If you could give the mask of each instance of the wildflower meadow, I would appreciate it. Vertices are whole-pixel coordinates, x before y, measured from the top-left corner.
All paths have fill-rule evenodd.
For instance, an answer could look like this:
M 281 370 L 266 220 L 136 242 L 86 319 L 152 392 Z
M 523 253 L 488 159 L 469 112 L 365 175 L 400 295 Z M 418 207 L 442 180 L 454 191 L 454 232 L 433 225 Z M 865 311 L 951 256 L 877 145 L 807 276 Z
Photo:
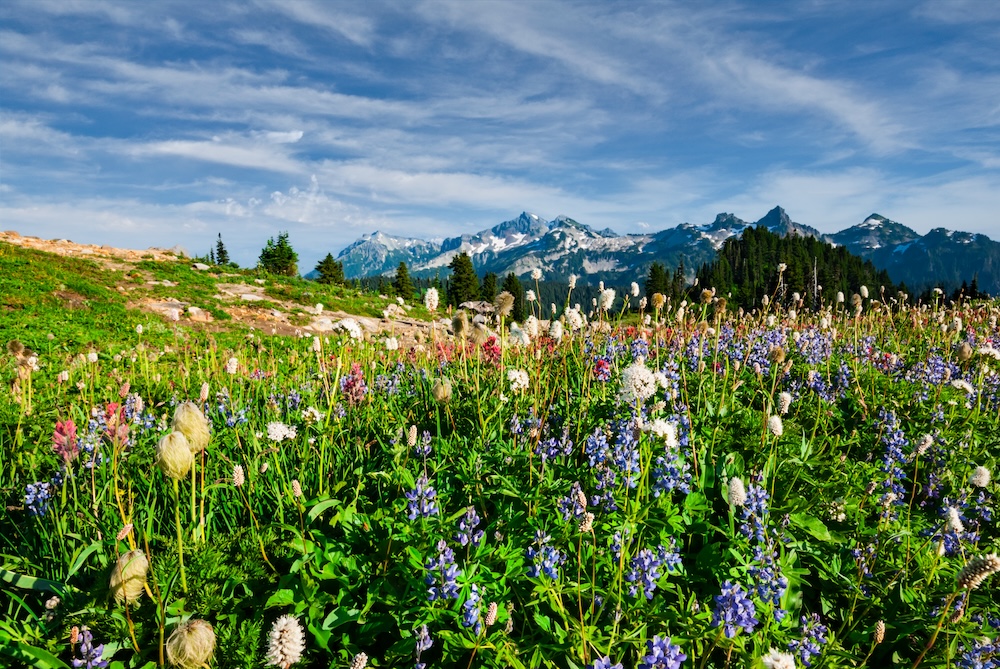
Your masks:
M 435 324 L 417 343 L 403 345 L 390 328 L 376 336 L 357 328 L 295 337 L 244 328 L 198 329 L 125 309 L 102 340 L 64 342 L 57 327 L 10 336 L 0 368 L 0 485 L 6 510 L 0 522 L 0 665 L 15 667 L 540 667 L 587 668 L 1000 667 L 1000 569 L 996 469 L 1000 452 L 1000 310 L 996 302 L 914 302 L 858 286 L 856 295 L 808 308 L 801 297 L 777 292 L 751 309 L 735 310 L 711 290 L 693 289 L 688 301 L 672 302 L 651 294 L 632 309 L 623 294 L 606 288 L 595 304 L 578 306 L 569 288 L 562 304 L 513 324 L 507 315 L 514 300 L 503 292 L 488 319 L 449 318 L 430 290 L 424 304 Z

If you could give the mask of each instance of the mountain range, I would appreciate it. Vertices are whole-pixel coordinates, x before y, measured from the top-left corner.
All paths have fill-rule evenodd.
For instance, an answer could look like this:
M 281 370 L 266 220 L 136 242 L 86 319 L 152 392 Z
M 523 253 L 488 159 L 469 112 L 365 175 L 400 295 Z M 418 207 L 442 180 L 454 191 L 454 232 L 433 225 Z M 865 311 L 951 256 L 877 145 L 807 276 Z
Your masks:
M 875 213 L 859 224 L 829 236 L 810 226 L 792 221 L 784 209 L 776 207 L 752 224 L 728 213 L 718 214 L 713 222 L 700 225 L 685 223 L 653 233 L 620 235 L 610 229 L 596 230 L 563 215 L 549 222 L 529 212 L 480 232 L 434 241 L 388 235 L 377 231 L 364 236 L 344 249 L 337 257 L 349 278 L 394 274 L 400 262 L 406 262 L 413 276 L 446 275 L 452 259 L 461 252 L 468 253 L 480 274 L 491 271 L 501 276 L 511 272 L 522 278 L 539 268 L 548 281 L 566 281 L 571 273 L 594 285 L 599 281 L 618 286 L 644 279 L 652 262 L 661 262 L 671 271 L 681 263 L 690 276 L 703 263 L 712 261 L 725 240 L 760 225 L 777 234 L 811 236 L 831 244 L 846 246 L 851 253 L 871 260 L 878 269 L 886 269 L 895 282 L 902 282 L 916 292 L 935 285 L 950 289 L 975 278 L 981 291 L 1000 295 L 1000 244 L 983 235 L 936 228 L 924 235 Z

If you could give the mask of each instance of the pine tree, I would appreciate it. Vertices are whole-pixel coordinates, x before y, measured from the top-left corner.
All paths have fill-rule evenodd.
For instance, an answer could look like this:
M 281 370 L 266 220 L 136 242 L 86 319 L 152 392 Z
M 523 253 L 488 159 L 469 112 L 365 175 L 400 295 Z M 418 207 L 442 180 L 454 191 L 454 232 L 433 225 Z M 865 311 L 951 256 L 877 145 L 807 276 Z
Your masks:
M 409 275 L 408 267 L 405 262 L 400 262 L 394 279 L 392 284 L 395 294 L 407 301 L 412 299 L 414 291 L 414 287 Z
M 448 287 L 448 303 L 456 307 L 467 301 L 476 300 L 479 295 L 479 289 L 478 278 L 469 255 L 463 252 L 455 256 L 450 265 L 452 272 Z
M 221 238 L 221 233 L 219 233 L 215 249 L 214 258 L 215 263 L 219 265 L 230 265 L 230 258 Z
M 345 280 L 343 269 L 343 263 L 335 260 L 330 252 L 316 265 L 315 270 L 319 275 L 317 282 L 322 284 L 335 285 L 340 285 L 344 284 Z
M 480 291 L 480 299 L 489 302 L 493 302 L 497 293 L 497 274 L 490 272 L 484 276 Z
M 272 274 L 288 276 L 297 276 L 297 265 L 298 256 L 289 243 L 287 231 L 279 233 L 277 241 L 272 238 L 269 239 L 265 247 L 260 254 L 258 266 L 265 271 Z
M 654 262 L 650 267 L 648 275 L 645 284 L 645 295 L 650 301 L 654 293 L 659 293 L 665 296 L 670 296 L 670 279 L 667 273 L 666 268 L 661 262 Z
M 515 274 L 511 272 L 505 278 L 501 290 L 511 293 L 514 297 L 514 306 L 509 320 L 521 323 L 525 317 L 525 305 L 524 292 L 521 283 Z

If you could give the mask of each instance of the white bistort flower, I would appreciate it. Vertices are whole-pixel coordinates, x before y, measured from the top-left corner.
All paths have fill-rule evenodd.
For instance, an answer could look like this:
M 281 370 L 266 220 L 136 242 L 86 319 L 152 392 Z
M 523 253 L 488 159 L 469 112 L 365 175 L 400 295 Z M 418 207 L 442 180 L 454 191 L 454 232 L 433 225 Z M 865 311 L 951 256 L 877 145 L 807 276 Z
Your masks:
M 267 428 L 267 436 L 272 441 L 279 442 L 296 438 L 297 432 L 296 427 L 287 425 L 281 422 L 276 421 L 268 423 Z
M 677 424 L 663 419 L 657 418 L 648 424 L 646 428 L 649 432 L 660 438 L 664 439 L 666 447 L 672 450 L 679 446 L 677 435 Z
M 512 393 L 518 393 L 528 389 L 530 381 L 528 373 L 526 371 L 518 369 L 512 369 L 508 371 L 508 377 L 510 384 L 510 389 Z
M 600 294 L 599 305 L 600 310 L 605 311 L 611 310 L 614 304 L 616 297 L 616 291 L 613 289 L 607 288 L 609 289 L 603 289 Z
M 779 415 L 771 415 L 768 420 L 768 430 L 774 437 L 781 437 L 783 433 L 783 424 Z
M 288 669 L 293 665 L 299 662 L 305 649 L 305 637 L 303 629 L 297 619 L 289 615 L 283 615 L 277 619 L 271 628 L 266 658 L 268 666 L 276 666 L 282 669 Z
M 437 309 L 439 302 L 439 296 L 436 288 L 431 287 L 425 292 L 424 301 L 425 307 L 430 311 L 434 311 Z
M 728 481 L 727 499 L 731 507 L 741 507 L 745 505 L 747 498 L 745 487 L 741 478 L 734 477 Z
M 525 298 L 527 302 L 532 303 L 536 301 L 536 295 L 534 291 L 530 289 L 526 291 Z
M 585 325 L 585 319 L 580 310 L 579 305 L 574 306 L 576 307 L 567 310 L 565 314 L 566 318 L 566 323 L 570 330 L 574 332 L 581 330 Z
M 788 413 L 792 400 L 791 394 L 787 392 L 783 392 L 779 394 L 778 403 L 778 409 L 780 414 L 784 415 Z
M 537 281 L 542 280 L 543 275 L 541 269 L 536 268 L 531 271 L 531 276 L 532 280 Z
M 511 341 L 517 346 L 524 347 L 528 347 L 530 344 L 530 338 L 527 332 L 515 323 L 512 323 L 510 330 Z
M 398 350 L 399 344 L 397 338 L 393 337 L 387 337 L 384 339 L 384 343 L 386 350 L 391 351 Z
M 563 334 L 563 326 L 561 322 L 557 320 L 552 320 L 549 331 L 549 336 L 557 342 L 561 341 Z
M 238 359 L 236 357 L 232 357 L 227 360 L 226 366 L 226 372 L 231 375 L 235 375 L 238 371 L 239 363 Z
M 640 293 L 639 283 L 635 282 L 631 282 L 630 288 L 630 292 L 633 297 L 638 297 Z
M 524 323 L 523 328 L 524 332 L 531 338 L 537 338 L 539 334 L 539 321 L 534 315 L 528 316 Z
M 796 665 L 794 657 L 791 653 L 783 653 L 776 649 L 772 648 L 767 654 L 761 657 L 761 661 L 766 669 L 796 669 Z
M 339 321 L 334 325 L 334 329 L 347 332 L 349 336 L 352 340 L 359 340 L 363 339 L 363 333 L 357 321 L 351 318 L 346 318 Z

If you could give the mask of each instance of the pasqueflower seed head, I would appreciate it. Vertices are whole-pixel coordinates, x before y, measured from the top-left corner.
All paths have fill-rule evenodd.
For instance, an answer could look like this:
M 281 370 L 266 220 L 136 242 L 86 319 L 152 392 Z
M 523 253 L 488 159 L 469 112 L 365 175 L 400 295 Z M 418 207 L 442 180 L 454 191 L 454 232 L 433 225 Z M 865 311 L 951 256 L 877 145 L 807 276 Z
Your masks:
M 149 567 L 149 562 L 142 550 L 132 550 L 121 555 L 111 573 L 109 588 L 116 601 L 134 602 L 142 595 L 146 582 L 146 578 Z
M 194 458 L 193 453 L 186 438 L 183 433 L 176 431 L 162 437 L 157 446 L 157 465 L 168 477 L 179 480 L 187 476 L 193 464 Z
M 193 619 L 179 625 L 170 636 L 166 643 L 167 658 L 170 664 L 181 669 L 198 669 L 207 665 L 214 652 L 216 638 L 212 626 L 204 620 Z
M 197 405 L 192 402 L 184 402 L 178 406 L 174 413 L 172 426 L 174 430 L 183 433 L 188 442 L 189 447 L 193 453 L 201 452 L 207 446 L 210 436 L 208 421 Z

